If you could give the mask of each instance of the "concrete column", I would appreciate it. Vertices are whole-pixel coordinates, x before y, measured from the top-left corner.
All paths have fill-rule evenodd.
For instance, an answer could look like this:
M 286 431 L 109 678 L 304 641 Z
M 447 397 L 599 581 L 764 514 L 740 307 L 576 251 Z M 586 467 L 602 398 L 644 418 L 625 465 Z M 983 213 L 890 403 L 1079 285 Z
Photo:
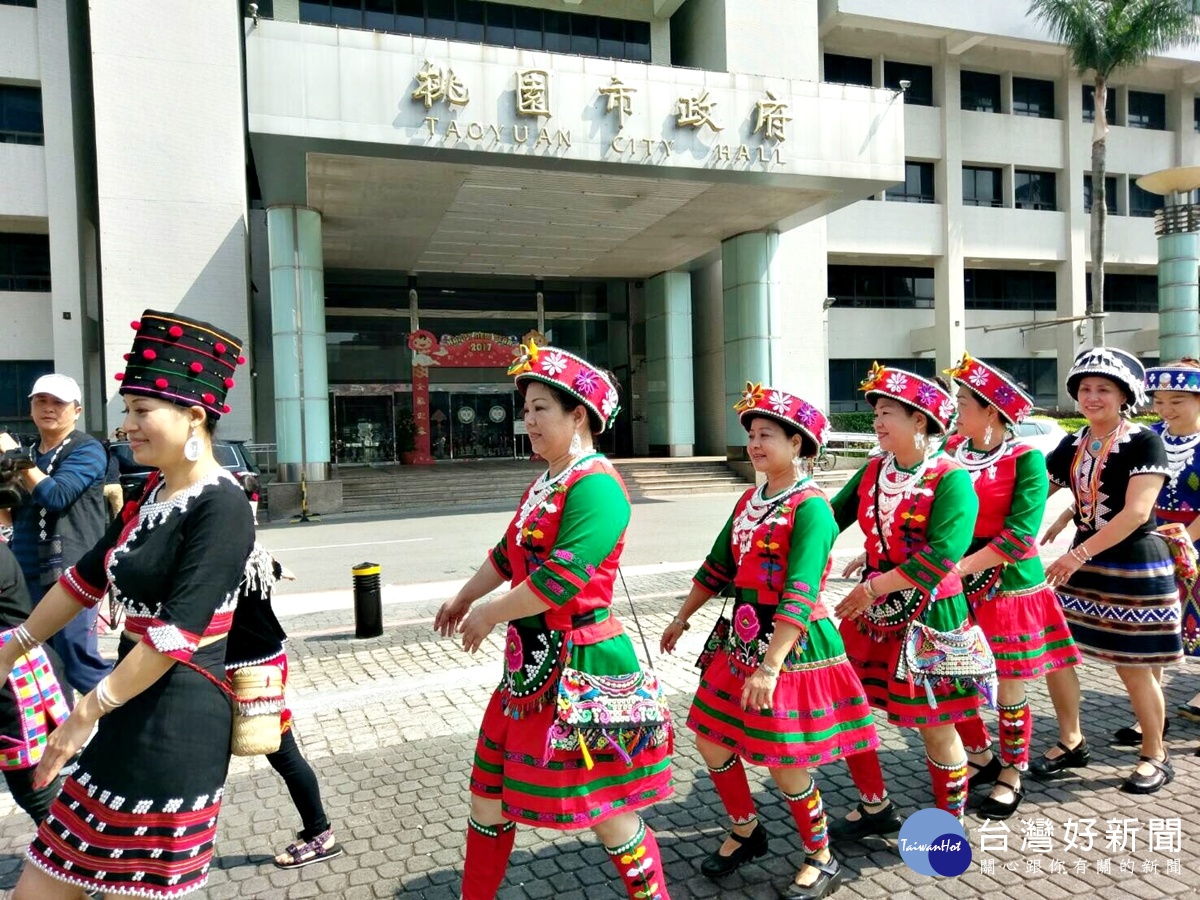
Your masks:
M 960 58 L 947 52 L 943 41 L 942 63 L 935 75 L 940 81 L 941 104 L 939 108 L 943 141 L 941 161 L 935 168 L 936 190 L 941 206 L 946 245 L 944 254 L 934 264 L 935 290 L 934 326 L 936 366 L 939 371 L 949 367 L 959 360 L 966 348 L 963 233 L 962 222 L 962 196 L 960 84 Z
M 1197 286 L 1200 261 L 1200 233 L 1182 230 L 1190 220 L 1186 208 L 1190 205 L 1187 192 L 1178 192 L 1165 198 L 1164 223 L 1157 238 L 1158 252 L 1159 349 L 1160 359 L 1164 363 L 1185 357 L 1200 358 L 1200 291 Z M 1176 218 L 1171 215 L 1172 208 L 1183 207 Z
M 749 232 L 727 239 L 722 244 L 722 282 L 724 315 L 726 452 L 729 459 L 745 459 L 745 445 L 740 439 L 742 430 L 732 406 L 740 397 L 747 380 L 767 384 L 777 384 L 781 361 L 781 316 L 779 308 L 780 287 L 776 259 L 779 243 L 778 232 Z
M 300 482 L 302 472 L 308 481 L 321 481 L 329 478 L 330 458 L 330 428 L 325 327 L 321 215 L 315 210 L 296 206 L 277 206 L 267 210 L 275 397 L 276 435 L 280 481 Z
M 648 374 L 648 399 L 647 408 L 650 452 L 675 456 L 693 456 L 695 440 L 695 414 L 693 376 L 691 295 L 691 276 L 685 272 L 665 272 L 646 281 L 646 362 Z

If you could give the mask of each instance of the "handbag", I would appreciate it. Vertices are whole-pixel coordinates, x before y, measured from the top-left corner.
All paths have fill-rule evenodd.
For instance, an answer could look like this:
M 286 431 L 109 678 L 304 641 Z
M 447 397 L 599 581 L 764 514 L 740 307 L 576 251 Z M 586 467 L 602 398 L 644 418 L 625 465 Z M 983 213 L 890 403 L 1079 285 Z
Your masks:
M 1186 530 L 1185 526 L 1177 522 L 1170 522 L 1157 527 L 1155 533 L 1167 542 L 1175 567 L 1176 579 L 1184 596 L 1190 593 L 1196 582 L 1198 574 L 1198 557 L 1196 548 Z
M 660 681 L 650 666 L 651 656 L 623 575 L 618 569 L 647 658 L 647 670 L 618 675 L 595 675 L 564 665 L 558 683 L 555 720 L 549 731 L 549 748 L 580 752 L 588 771 L 595 767 L 591 752 L 612 748 L 631 768 L 635 756 L 645 748 L 672 742 L 672 733 L 669 710 Z
M 0 770 L 7 771 L 28 769 L 37 765 L 43 757 L 51 727 L 60 727 L 71 713 L 60 686 L 43 647 L 39 645 L 19 658 L 8 677 L 8 685 L 16 702 L 21 738 L 0 736 Z M 3 636 L 3 643 L 9 639 L 10 632 Z
M 702 672 L 707 670 L 720 650 L 724 649 L 731 631 L 731 620 L 724 615 L 728 601 L 727 594 L 721 612 L 718 617 L 705 641 L 701 652 L 696 660 L 695 667 Z
M 923 687 L 930 706 L 936 710 L 937 702 L 933 687 L 946 682 L 961 687 L 976 686 L 994 709 L 997 684 L 997 670 L 994 655 L 981 628 L 967 623 L 949 632 L 940 631 L 920 622 L 912 622 L 904 636 L 895 672 L 896 679 L 909 684 L 910 696 L 915 696 L 915 686 Z
M 285 708 L 282 667 L 275 665 L 257 665 L 238 668 L 230 676 L 234 698 L 234 714 L 231 750 L 234 756 L 252 756 L 269 754 L 279 750 L 282 736 L 282 713 Z

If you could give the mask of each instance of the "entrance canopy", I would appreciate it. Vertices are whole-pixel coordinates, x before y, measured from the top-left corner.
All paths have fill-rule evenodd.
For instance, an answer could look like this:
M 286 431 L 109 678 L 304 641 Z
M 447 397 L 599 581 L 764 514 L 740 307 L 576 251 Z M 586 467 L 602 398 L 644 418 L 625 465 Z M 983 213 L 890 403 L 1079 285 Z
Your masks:
M 903 180 L 902 104 L 892 91 L 649 65 L 263 20 L 247 36 L 247 86 L 250 135 L 264 203 L 307 205 L 321 211 L 326 267 L 574 277 L 644 277 L 684 265 L 717 249 L 721 240 L 742 232 L 799 225 Z

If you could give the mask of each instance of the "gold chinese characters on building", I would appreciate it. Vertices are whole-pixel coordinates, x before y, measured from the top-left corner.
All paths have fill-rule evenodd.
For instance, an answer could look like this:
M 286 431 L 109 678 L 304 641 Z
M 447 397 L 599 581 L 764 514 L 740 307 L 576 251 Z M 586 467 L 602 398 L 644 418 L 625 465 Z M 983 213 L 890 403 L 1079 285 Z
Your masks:
M 412 93 L 412 99 L 422 101 L 427 110 L 440 100 L 446 99 L 451 105 L 465 107 L 468 103 L 470 98 L 468 89 L 454 73 L 452 69 L 443 70 L 427 61 L 423 69 L 416 74 L 417 88 Z
M 712 119 L 712 113 L 718 102 L 709 99 L 708 92 L 704 92 L 698 95 L 682 97 L 677 101 L 678 112 L 676 124 L 680 127 L 691 127 L 698 130 L 707 124 L 713 131 L 719 132 L 724 129 Z
M 606 112 L 611 113 L 616 111 L 618 115 L 619 127 L 624 127 L 626 117 L 632 115 L 632 96 L 638 89 L 625 85 L 618 76 L 613 76 L 609 85 L 601 87 L 598 92 L 607 98 Z
M 517 71 L 517 114 L 523 116 L 551 116 L 550 105 L 550 75 L 548 71 L 537 69 L 522 69 Z

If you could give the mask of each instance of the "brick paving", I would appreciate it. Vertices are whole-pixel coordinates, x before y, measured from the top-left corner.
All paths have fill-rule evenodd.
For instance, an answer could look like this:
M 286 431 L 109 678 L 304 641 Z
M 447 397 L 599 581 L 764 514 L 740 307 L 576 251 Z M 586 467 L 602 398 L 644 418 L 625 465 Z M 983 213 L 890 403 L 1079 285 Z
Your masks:
M 461 868 L 468 800 L 467 779 L 478 722 L 501 669 L 500 629 L 474 659 L 431 632 L 436 602 L 386 606 L 383 638 L 355 641 L 350 611 L 342 610 L 290 617 L 291 702 L 304 751 L 318 771 L 328 810 L 347 855 L 293 872 L 274 869 L 270 856 L 290 840 L 299 820 L 282 785 L 262 758 L 233 760 L 210 885 L 200 896 L 212 898 L 456 898 Z M 835 847 L 849 875 L 838 897 L 899 899 L 1005 897 L 1015 900 L 1047 900 L 1089 893 L 1099 898 L 1200 897 L 1200 760 L 1192 758 L 1200 727 L 1175 719 L 1169 738 L 1179 777 L 1156 796 L 1138 799 L 1115 790 L 1135 760 L 1133 750 L 1105 746 L 1108 734 L 1132 720 L 1128 702 L 1111 668 L 1091 666 L 1083 673 L 1085 729 L 1093 746 L 1093 764 L 1082 773 L 1051 782 L 1028 781 L 1028 798 L 1009 827 L 1008 851 L 980 852 L 979 819 L 971 814 L 967 824 L 976 861 L 967 873 L 955 879 L 922 877 L 903 865 L 892 841 L 875 840 Z M 751 769 L 751 785 L 772 839 L 771 854 L 715 885 L 698 874 L 699 860 L 718 845 L 726 824 L 684 721 L 698 675 L 691 664 L 720 606 L 713 602 L 697 616 L 675 655 L 656 662 L 680 725 L 675 757 L 675 795 L 644 814 L 658 833 L 673 898 L 774 897 L 802 860 L 798 838 L 781 796 L 762 769 Z M 523 828 L 500 897 L 573 900 L 623 897 L 607 858 L 590 832 L 571 834 Z M 882 725 L 882 759 L 890 790 L 904 812 L 929 804 L 928 778 L 917 735 Z M 688 574 L 681 572 L 630 578 L 652 650 L 687 588 Z M 5 794 L 0 797 L 0 890 L 14 884 L 32 828 Z M 844 765 L 830 765 L 817 774 L 830 815 L 842 815 L 858 801 Z M 1036 753 L 1057 739 L 1043 686 L 1032 688 Z M 1180 819 L 1180 849 L 1146 849 L 1150 818 Z M 1023 821 L 1052 823 L 1051 853 L 1021 852 Z M 1137 819 L 1136 849 L 1110 850 L 1105 839 L 1109 819 Z M 1200 683 L 1187 667 L 1167 676 L 1168 711 L 1189 699 Z M 1094 848 L 1064 850 L 1064 822 L 1095 818 Z M 633 628 L 623 597 L 614 608 Z M 829 597 L 838 597 L 849 585 L 835 580 Z

